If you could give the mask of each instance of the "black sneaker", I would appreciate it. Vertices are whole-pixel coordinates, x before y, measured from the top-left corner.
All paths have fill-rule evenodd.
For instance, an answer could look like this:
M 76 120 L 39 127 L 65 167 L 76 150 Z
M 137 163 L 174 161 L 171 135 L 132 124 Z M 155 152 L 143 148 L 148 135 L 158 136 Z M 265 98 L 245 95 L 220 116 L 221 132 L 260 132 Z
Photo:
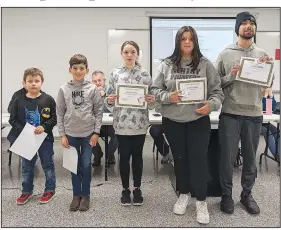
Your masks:
M 94 157 L 93 164 L 92 162 L 92 167 L 99 166 L 101 165 L 101 158 Z
M 141 206 L 143 203 L 143 198 L 142 193 L 140 189 L 141 188 L 135 188 L 133 191 L 133 205 L 137 206 Z
M 131 205 L 131 196 L 130 198 L 131 191 L 129 189 L 125 189 L 122 191 L 121 204 L 121 205 L 126 206 Z
M 242 192 L 241 196 L 241 200 L 240 201 L 246 209 L 247 212 L 251 214 L 259 214 L 260 212 L 259 206 L 258 206 L 256 202 L 253 198 L 251 194 L 243 194 Z
M 221 211 L 222 211 L 228 214 L 232 214 L 234 211 L 234 202 L 231 195 L 223 195 L 222 198 L 220 205 L 220 207 Z

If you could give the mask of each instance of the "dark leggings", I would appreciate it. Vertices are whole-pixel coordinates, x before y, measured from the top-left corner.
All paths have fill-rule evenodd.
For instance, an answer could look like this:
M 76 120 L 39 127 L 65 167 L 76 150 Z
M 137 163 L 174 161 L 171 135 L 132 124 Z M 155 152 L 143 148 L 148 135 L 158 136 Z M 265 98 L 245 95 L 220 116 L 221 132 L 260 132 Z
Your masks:
M 125 189 L 129 188 L 130 163 L 130 158 L 132 154 L 132 165 L 133 175 L 134 187 L 139 187 L 141 186 L 141 182 L 143 166 L 143 162 L 142 153 L 146 135 L 135 135 L 131 136 L 123 135 L 117 135 L 118 140 L 119 144 L 120 160 L 119 167 L 120 165 L 120 172 L 122 183 L 123 188 Z

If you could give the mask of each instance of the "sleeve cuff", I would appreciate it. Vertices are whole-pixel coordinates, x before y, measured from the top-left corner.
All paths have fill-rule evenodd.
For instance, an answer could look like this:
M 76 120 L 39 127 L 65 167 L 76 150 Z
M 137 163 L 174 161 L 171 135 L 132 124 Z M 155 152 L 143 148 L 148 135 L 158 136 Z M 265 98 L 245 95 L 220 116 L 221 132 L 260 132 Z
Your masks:
M 209 103 L 210 109 L 210 113 L 216 110 L 216 106 L 214 102 L 215 101 L 208 100 L 210 101 L 206 101 Z
M 46 125 L 43 124 L 41 125 L 44 129 L 45 132 L 46 130 Z
M 66 133 L 64 132 L 59 131 L 59 135 L 60 137 L 65 136 L 66 136 Z

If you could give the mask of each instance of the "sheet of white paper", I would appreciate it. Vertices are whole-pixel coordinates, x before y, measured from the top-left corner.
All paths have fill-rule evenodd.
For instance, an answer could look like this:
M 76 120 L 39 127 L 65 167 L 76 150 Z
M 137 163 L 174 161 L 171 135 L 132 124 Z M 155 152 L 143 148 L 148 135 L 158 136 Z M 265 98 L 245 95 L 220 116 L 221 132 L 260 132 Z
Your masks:
M 27 122 L 24 128 L 16 140 L 10 148 L 9 150 L 25 158 L 25 159 L 30 160 L 34 157 L 40 147 L 47 135 L 48 134 L 44 132 L 40 134 L 36 134 L 34 133 L 35 127 L 31 125 Z
M 63 148 L 63 167 L 72 172 L 75 174 L 77 174 L 78 158 L 78 154 L 76 148 L 75 148 L 72 146 L 71 145 L 69 149 L 65 148 Z

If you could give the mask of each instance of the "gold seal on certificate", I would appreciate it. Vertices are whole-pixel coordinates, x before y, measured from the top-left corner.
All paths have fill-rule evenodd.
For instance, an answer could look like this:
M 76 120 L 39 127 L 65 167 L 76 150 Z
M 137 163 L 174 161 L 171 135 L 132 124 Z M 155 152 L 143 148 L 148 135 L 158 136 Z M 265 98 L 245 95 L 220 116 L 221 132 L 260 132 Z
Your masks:
M 117 83 L 116 86 L 116 91 L 118 96 L 116 100 L 115 105 L 117 107 L 135 108 L 142 109 L 146 109 L 147 107 L 147 103 L 145 100 L 145 96 L 148 92 L 148 86 L 146 85 L 132 84 L 127 84 Z
M 181 91 L 180 97 L 182 95 L 181 102 L 176 104 L 192 104 L 201 103 L 201 101 L 205 101 L 206 100 L 207 88 L 207 79 L 205 78 L 194 78 L 190 79 L 180 79 L 182 80 L 177 79 L 176 82 L 176 87 L 177 91 Z
M 258 59 L 254 58 L 244 57 L 242 57 L 240 63 L 240 69 L 237 73 L 236 78 L 237 81 L 241 81 L 249 83 L 263 86 L 268 87 L 270 87 L 272 83 L 274 70 L 274 61 L 268 61 L 261 63 L 258 62 Z

